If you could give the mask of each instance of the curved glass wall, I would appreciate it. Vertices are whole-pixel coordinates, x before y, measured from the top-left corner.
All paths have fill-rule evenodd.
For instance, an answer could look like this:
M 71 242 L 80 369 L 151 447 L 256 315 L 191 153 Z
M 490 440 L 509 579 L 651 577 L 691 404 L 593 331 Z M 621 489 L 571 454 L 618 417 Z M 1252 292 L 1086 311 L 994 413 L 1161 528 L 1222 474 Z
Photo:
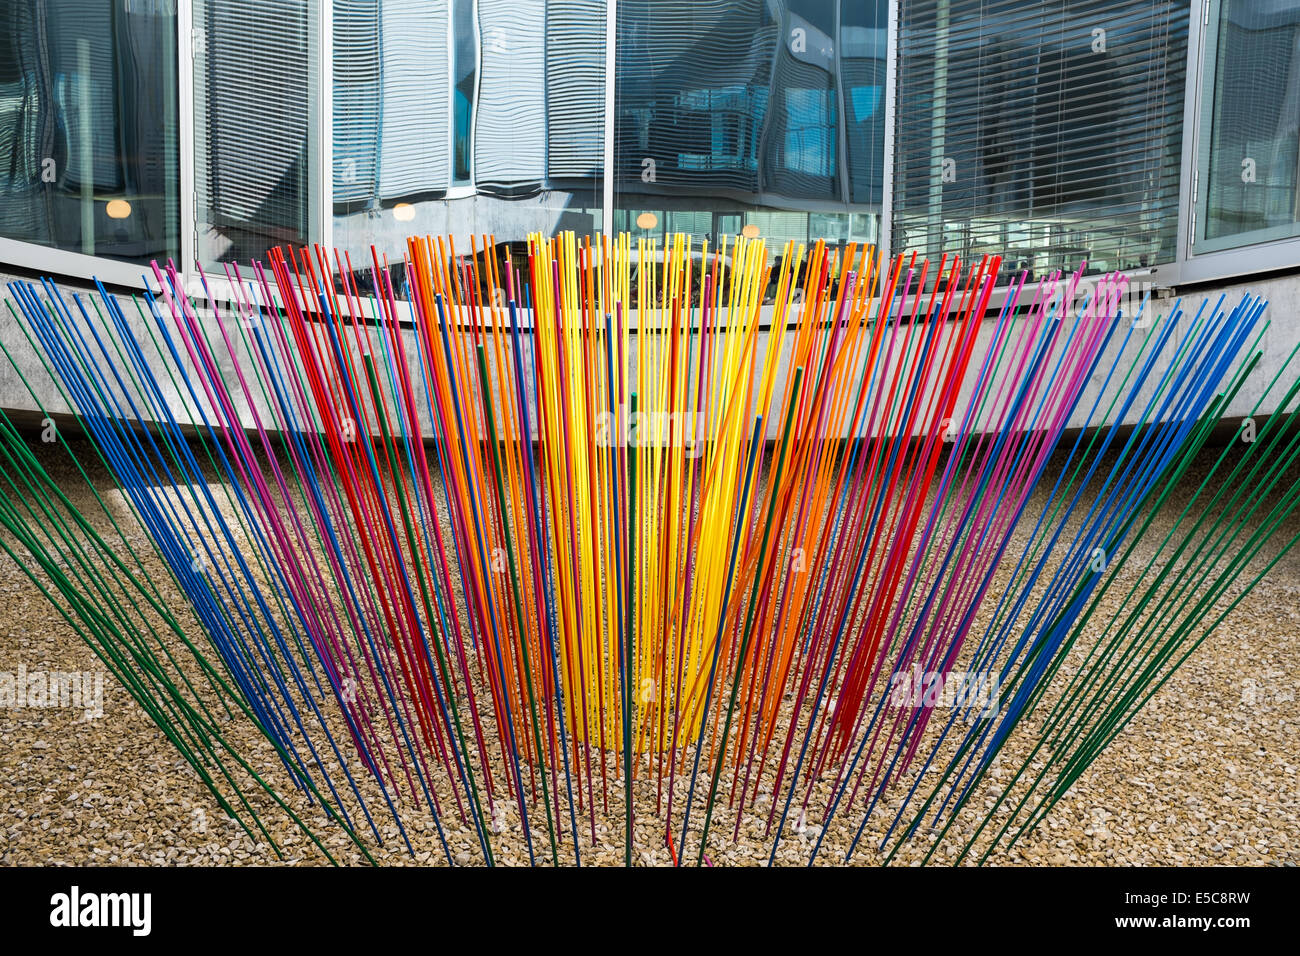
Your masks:
M 179 256 L 180 236 L 176 15 L 174 0 L 6 0 L 0 6 L 0 236 L 66 251 L 137 263 Z

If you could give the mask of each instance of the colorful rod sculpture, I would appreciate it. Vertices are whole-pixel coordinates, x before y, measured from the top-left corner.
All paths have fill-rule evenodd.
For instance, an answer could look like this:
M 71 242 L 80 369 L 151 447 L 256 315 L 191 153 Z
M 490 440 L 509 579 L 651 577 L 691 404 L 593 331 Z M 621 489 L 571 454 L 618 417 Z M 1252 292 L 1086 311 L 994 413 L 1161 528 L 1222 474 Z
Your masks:
M 673 863 L 706 862 L 709 849 L 758 833 L 769 859 L 817 861 L 830 832 L 842 834 L 832 862 L 851 860 L 864 840 L 885 861 L 918 836 L 953 859 L 982 858 L 1026 834 L 1295 540 L 1276 533 L 1298 505 L 1295 352 L 1260 392 L 1272 414 L 1253 439 L 1206 451 L 1207 438 L 1260 362 L 1265 303 L 1251 296 L 1157 319 L 1130 308 L 1123 276 L 1020 276 L 994 298 L 1000 259 L 882 260 L 873 246 L 786 248 L 774 276 L 763 241 L 740 238 L 713 251 L 679 235 L 668 242 L 531 236 L 526 261 L 504 261 L 490 238 L 460 257 L 450 239 L 411 238 L 400 274 L 371 251 L 367 297 L 349 258 L 321 250 L 277 251 L 248 275 L 227 266 L 230 304 L 186 296 L 175 269 L 155 267 L 143 297 L 65 294 L 52 283 L 11 282 L 9 311 L 131 508 L 82 514 L 7 417 L 0 425 L 0 543 L 165 733 L 232 819 L 280 852 L 260 814 L 283 812 L 333 861 L 301 810 L 318 804 L 369 859 L 385 814 L 408 852 L 412 814 L 428 814 L 449 863 L 448 826 L 469 829 L 486 864 L 512 838 L 533 862 L 578 863 L 598 844 L 667 848 Z M 1212 471 L 1162 535 L 1152 529 L 1194 459 L 1210 457 Z M 233 724 L 255 728 L 279 757 L 273 781 L 231 740 Z M 961 675 L 964 692 L 947 708 L 927 697 Z M 1002 754 L 1012 754 L 1014 777 L 989 783 Z

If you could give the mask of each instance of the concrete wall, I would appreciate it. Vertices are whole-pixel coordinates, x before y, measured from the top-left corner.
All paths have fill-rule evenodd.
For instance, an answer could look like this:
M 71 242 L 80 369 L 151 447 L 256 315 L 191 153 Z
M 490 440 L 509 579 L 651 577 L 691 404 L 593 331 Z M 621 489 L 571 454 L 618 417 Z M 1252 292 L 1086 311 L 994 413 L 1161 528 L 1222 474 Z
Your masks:
M 1227 417 L 1269 413 L 1285 389 L 1285 383 L 1257 408 L 1269 381 L 1282 369 L 1291 351 L 1300 343 L 1300 275 L 1198 287 L 1181 294 L 1182 320 L 1166 354 L 1157 364 L 1157 372 L 1165 368 L 1184 330 L 1202 307 L 1212 307 L 1222 295 L 1225 309 L 1235 305 L 1247 294 L 1258 294 L 1269 300 L 1265 316 L 1271 323 L 1261 338 L 1263 359 L 1228 410 Z M 30 393 L 8 359 L 0 354 L 0 407 L 19 420 L 30 423 L 49 413 L 58 417 L 72 412 L 41 363 L 41 359 L 5 306 L 0 303 L 0 340 L 31 385 Z M 127 295 L 118 297 L 134 331 L 144 344 L 174 416 L 183 423 L 197 424 L 196 407 L 210 414 L 206 401 L 194 402 L 186 392 L 181 372 L 189 367 L 186 361 L 180 369 L 158 360 L 146 328 Z M 227 353 L 214 320 L 209 317 L 204 322 L 232 391 L 239 391 L 233 363 Z M 1082 426 L 1102 382 L 1091 383 L 1070 425 Z M 1175 300 L 1166 298 L 1152 301 L 1147 306 L 1157 322 L 1169 321 Z M 972 364 L 977 371 L 994 329 L 993 320 L 985 320 Z M 72 293 L 87 293 L 90 284 L 71 280 L 60 284 L 70 308 L 74 308 Z M 250 383 L 257 364 L 240 344 L 235 351 Z M 958 416 L 964 411 L 974 379 L 973 370 L 957 406 Z M 1123 337 L 1116 334 L 1100 367 L 1107 368 Z M 406 332 L 409 363 L 418 364 L 410 331 Z M 254 422 L 249 404 L 241 399 L 241 410 L 248 427 Z M 1286 383 L 1300 375 L 1300 359 L 1284 377 Z M 788 353 L 781 360 L 778 384 L 788 372 Z M 769 437 L 778 437 L 780 421 L 768 421 Z M 7 283 L 15 276 L 0 274 L 5 285 L 3 299 L 11 299 Z M 1142 336 L 1134 334 L 1128 346 L 1133 351 Z M 767 349 L 766 332 L 758 341 L 759 349 Z M 176 381 L 166 375 L 165 366 L 170 366 Z M 630 356 L 634 375 L 637 355 Z M 270 421 L 262 407 L 262 422 Z M 1144 399 L 1154 385 L 1148 385 Z M 1136 418 L 1136 409 L 1127 419 Z

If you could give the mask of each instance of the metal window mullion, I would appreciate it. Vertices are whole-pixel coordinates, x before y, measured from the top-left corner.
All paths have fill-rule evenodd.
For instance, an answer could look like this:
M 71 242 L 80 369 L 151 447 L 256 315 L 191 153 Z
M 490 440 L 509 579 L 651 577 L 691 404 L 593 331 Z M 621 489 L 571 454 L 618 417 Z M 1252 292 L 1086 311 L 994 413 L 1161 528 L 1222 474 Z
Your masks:
M 852 195 L 851 181 L 849 172 L 847 103 L 844 91 L 842 68 L 842 0 L 836 0 L 834 11 L 834 50 L 833 75 L 837 108 L 836 137 L 836 152 L 838 163 L 838 178 L 840 185 L 840 199 L 844 204 L 847 216 L 851 217 Z M 849 221 L 846 235 L 851 234 L 851 220 Z
M 483 77 L 483 59 L 479 4 L 478 0 L 472 0 L 471 22 L 474 40 L 474 81 L 470 109 L 469 140 L 467 151 L 467 185 L 477 192 L 477 167 L 476 158 L 477 128 Z M 455 15 L 453 2 L 450 18 L 453 32 L 455 28 Z M 452 182 L 455 183 L 455 157 L 453 152 L 452 161 Z M 453 113 L 452 120 L 453 128 L 455 123 Z M 453 60 L 453 80 L 455 66 Z
M 447 19 L 446 42 L 447 68 L 444 74 L 446 84 L 447 122 L 446 140 L 448 163 L 446 180 L 445 184 L 449 193 L 456 185 L 456 138 L 457 126 L 455 109 L 456 105 L 455 96 L 456 78 L 455 31 L 456 13 L 454 0 L 447 2 Z M 376 165 L 376 199 L 382 200 L 382 179 L 380 175 L 382 161 L 377 156 Z M 381 57 L 378 62 L 379 88 L 381 100 L 383 95 L 383 74 L 384 68 Z M 382 138 L 382 122 L 379 134 Z
M 1177 211 L 1178 219 L 1173 276 L 1167 279 L 1162 275 L 1161 284 L 1173 285 L 1184 270 L 1192 252 L 1196 214 L 1199 161 L 1200 119 L 1206 84 L 1201 79 L 1205 53 L 1206 30 L 1203 15 L 1189 15 L 1189 30 L 1185 85 L 1182 149 Z M 1202 0 L 1204 10 L 1208 11 L 1211 0 Z

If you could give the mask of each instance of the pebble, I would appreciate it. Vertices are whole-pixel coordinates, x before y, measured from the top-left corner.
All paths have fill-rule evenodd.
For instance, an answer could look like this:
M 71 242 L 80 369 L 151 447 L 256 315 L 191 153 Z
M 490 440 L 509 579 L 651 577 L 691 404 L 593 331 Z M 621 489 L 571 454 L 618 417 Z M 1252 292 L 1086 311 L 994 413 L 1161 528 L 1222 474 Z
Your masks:
M 1293 552 L 1279 563 L 1089 768 L 1041 825 L 1010 847 L 1000 843 L 986 861 L 1003 865 L 1143 865 L 1300 864 L 1300 822 L 1295 782 L 1300 704 L 1300 553 Z M 254 787 L 247 790 L 280 852 L 254 828 L 254 840 L 223 814 L 198 777 L 128 694 L 107 677 L 103 717 L 86 721 L 76 709 L 0 709 L 0 864 L 320 865 L 328 861 L 309 839 Z M 9 559 L 0 555 L 0 593 L 6 610 L 0 626 L 0 670 L 102 671 L 102 664 Z M 770 772 L 741 819 L 737 841 L 734 811 L 720 799 L 711 825 L 708 864 L 767 866 L 772 842 L 763 836 L 768 812 L 785 801 L 784 791 L 774 800 Z M 288 786 L 274 753 L 253 729 L 236 720 L 221 725 L 256 769 L 265 771 L 338 863 L 363 864 L 367 859 L 342 830 Z M 861 818 L 823 821 L 816 791 L 806 819 L 789 821 L 773 862 L 803 864 L 823 831 L 819 863 L 842 864 Z M 375 814 L 385 846 L 366 845 L 371 857 L 383 864 L 446 865 L 449 859 L 426 812 L 406 802 L 401 812 L 416 855 L 408 855 L 392 821 Z M 590 807 L 577 812 L 583 864 L 623 865 L 621 786 L 612 785 L 607 815 L 599 798 L 592 845 Z M 639 865 L 670 865 L 652 780 L 639 795 L 633 861 Z M 498 796 L 496 817 L 490 821 L 497 862 L 525 866 L 529 859 L 516 803 Z M 434 770 L 433 783 L 445 793 L 443 822 L 452 862 L 481 866 L 478 835 L 455 815 L 449 780 Z M 1032 748 L 1033 738 L 1017 734 L 999 756 L 989 790 L 974 802 L 980 810 L 994 805 Z M 881 863 L 877 847 L 906 787 L 892 789 L 875 812 L 849 863 Z M 1153 547 L 1201 477 L 1192 470 L 1135 555 L 1133 574 L 1140 573 L 1142 548 Z M 929 862 L 950 863 L 975 831 L 975 817 L 962 815 Z M 50 469 L 89 517 L 97 513 L 89 491 L 53 455 L 42 450 Z M 896 864 L 918 864 L 930 851 L 935 831 L 925 827 L 897 852 Z M 545 817 L 529 811 L 536 862 L 550 864 Z M 701 819 L 693 816 L 684 862 L 695 863 Z M 384 805 L 373 783 L 356 774 L 373 810 Z M 1067 676 L 1081 664 L 1088 647 L 1080 646 L 1061 670 Z M 572 863 L 572 841 L 566 818 L 561 863 Z M 974 862 L 987 847 L 988 827 L 966 862 Z M 1284 539 L 1298 532 L 1292 521 L 1278 532 Z M 166 599 L 180 600 L 160 578 Z M 91 522 L 108 534 L 102 513 Z M 133 545 L 145 543 L 129 526 Z M 1005 819 L 1005 802 L 994 818 Z

